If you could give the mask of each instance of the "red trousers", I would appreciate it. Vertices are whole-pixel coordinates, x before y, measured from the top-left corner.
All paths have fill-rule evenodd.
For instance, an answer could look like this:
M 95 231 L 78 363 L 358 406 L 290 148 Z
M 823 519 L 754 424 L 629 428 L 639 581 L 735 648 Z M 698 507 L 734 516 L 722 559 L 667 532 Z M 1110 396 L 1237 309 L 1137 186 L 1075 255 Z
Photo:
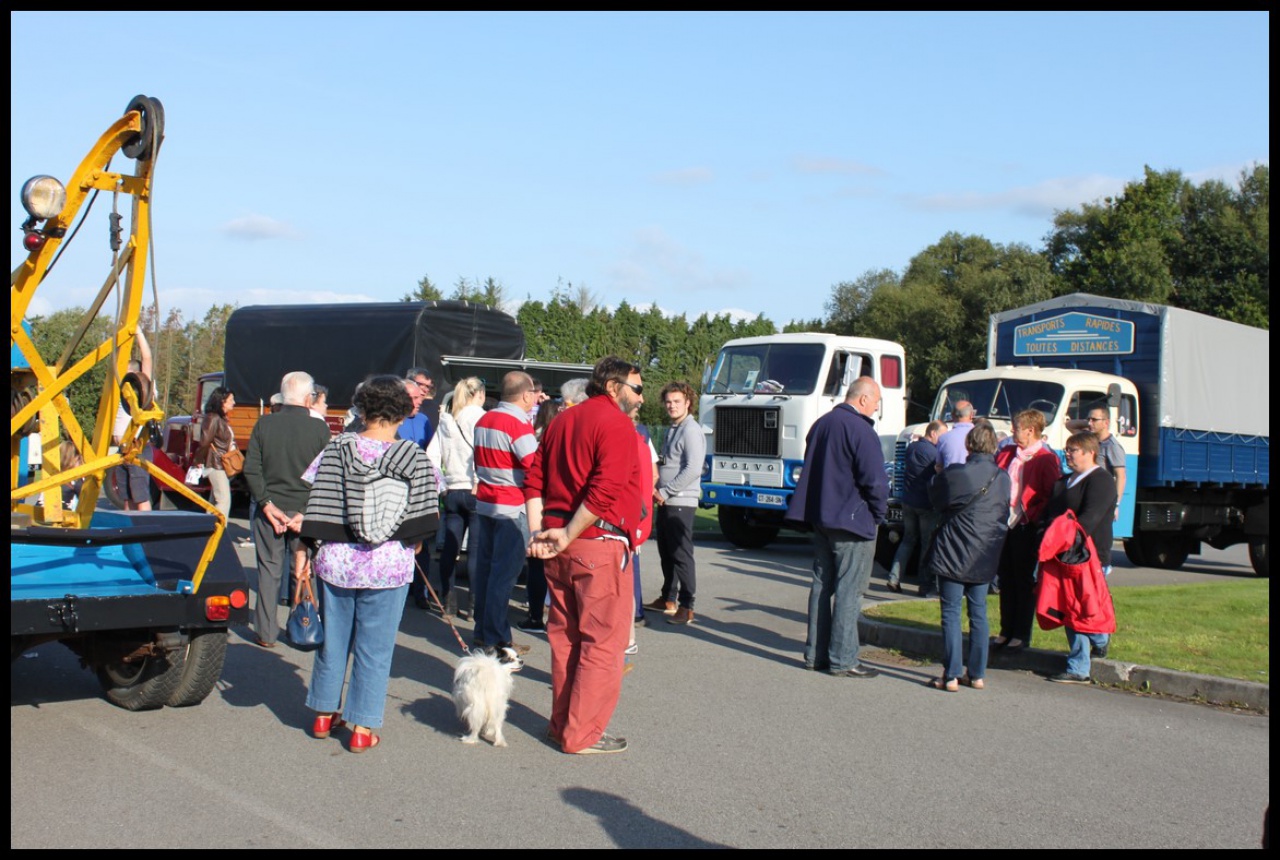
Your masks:
M 547 634 L 552 656 L 552 710 L 550 728 L 566 753 L 575 753 L 595 744 L 604 733 L 616 707 L 621 689 L 624 662 L 632 621 L 633 581 L 627 545 L 619 540 L 606 539 L 578 540 L 544 564 L 550 600 Z

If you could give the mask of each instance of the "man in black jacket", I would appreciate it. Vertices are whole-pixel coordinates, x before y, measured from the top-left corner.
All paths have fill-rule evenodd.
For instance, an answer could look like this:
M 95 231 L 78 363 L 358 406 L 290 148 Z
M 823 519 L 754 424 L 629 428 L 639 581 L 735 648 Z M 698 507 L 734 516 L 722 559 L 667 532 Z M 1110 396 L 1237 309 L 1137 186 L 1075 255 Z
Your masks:
M 306 372 L 297 371 L 284 375 L 281 384 L 282 407 L 278 412 L 262 416 L 254 426 L 245 455 L 244 475 L 256 508 L 251 526 L 256 550 L 258 594 L 254 622 L 257 645 L 274 648 L 279 634 L 278 606 L 282 580 L 288 573 L 309 491 L 301 475 L 329 441 L 330 433 L 326 423 L 314 420 L 310 412 L 313 396 L 314 379 Z
M 905 453 L 904 484 L 902 503 L 903 526 L 902 541 L 896 553 L 889 572 L 887 585 L 890 590 L 901 593 L 900 577 L 908 570 L 917 550 L 924 551 L 928 546 L 937 522 L 937 516 L 930 505 L 928 493 L 929 482 L 936 473 L 935 466 L 938 457 L 937 440 L 947 428 L 945 422 L 934 420 L 927 425 L 924 435 L 909 445 Z M 926 598 L 936 592 L 936 583 L 924 576 L 919 576 L 919 595 Z

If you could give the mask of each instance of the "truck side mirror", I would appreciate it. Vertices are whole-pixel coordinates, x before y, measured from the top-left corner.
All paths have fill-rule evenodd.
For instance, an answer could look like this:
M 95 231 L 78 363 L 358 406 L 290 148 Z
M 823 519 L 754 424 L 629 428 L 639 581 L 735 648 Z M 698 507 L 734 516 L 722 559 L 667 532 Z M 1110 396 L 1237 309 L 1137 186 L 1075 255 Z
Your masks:
M 1121 402 L 1121 386 L 1117 383 L 1112 383 L 1108 386 L 1107 393 L 1107 403 L 1109 408 L 1113 410 L 1117 408 Z

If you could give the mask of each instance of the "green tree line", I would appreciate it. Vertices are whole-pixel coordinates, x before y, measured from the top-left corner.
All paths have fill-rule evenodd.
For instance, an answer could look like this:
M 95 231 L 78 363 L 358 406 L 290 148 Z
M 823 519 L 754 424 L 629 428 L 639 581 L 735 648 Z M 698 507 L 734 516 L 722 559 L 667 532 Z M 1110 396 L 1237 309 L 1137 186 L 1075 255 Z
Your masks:
M 985 365 L 988 319 L 992 313 L 1074 292 L 1168 304 L 1255 326 L 1269 328 L 1269 166 L 1255 165 L 1233 186 L 1213 179 L 1196 185 L 1176 171 L 1145 170 L 1143 180 L 1128 183 L 1118 196 L 1057 213 L 1040 249 L 1018 244 L 1001 245 L 981 236 L 949 232 L 913 257 L 902 271 L 872 270 L 832 286 L 821 317 L 787 322 L 784 331 L 819 331 L 884 338 L 902 343 L 906 349 L 913 421 L 922 418 L 940 384 L 951 374 Z M 762 315 L 752 320 L 733 320 L 726 315 L 666 316 L 655 306 L 643 311 L 625 302 L 611 311 L 584 285 L 560 281 L 545 300 L 528 296 L 514 313 L 525 332 L 527 357 L 535 360 L 592 363 L 610 353 L 631 359 L 644 369 L 646 388 L 655 393 L 668 381 L 684 380 L 698 388 L 704 368 L 727 339 L 774 333 L 777 325 Z M 226 323 L 234 305 L 212 306 L 199 321 L 171 310 L 161 323 L 150 308 L 141 322 L 152 341 L 158 399 L 167 414 L 190 414 L 199 375 L 222 368 Z M 513 304 L 507 288 L 494 278 L 458 278 L 448 296 L 425 275 L 402 301 L 463 299 L 505 308 Z M 57 357 L 85 313 L 74 307 L 32 320 L 36 341 L 48 361 Z M 91 426 L 105 368 L 99 367 L 71 390 L 72 406 L 84 426 Z M 648 396 L 640 418 L 649 425 L 663 423 L 657 396 Z M 107 322 L 101 318 L 85 340 L 81 351 L 104 338 Z

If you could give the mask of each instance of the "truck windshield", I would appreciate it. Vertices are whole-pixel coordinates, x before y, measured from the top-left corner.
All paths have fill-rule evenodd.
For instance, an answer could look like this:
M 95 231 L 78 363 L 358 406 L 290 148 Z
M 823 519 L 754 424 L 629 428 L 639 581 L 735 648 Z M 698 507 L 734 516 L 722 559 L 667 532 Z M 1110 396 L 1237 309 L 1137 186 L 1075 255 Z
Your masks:
M 812 393 L 817 387 L 826 347 L 820 344 L 768 343 L 725 347 L 721 350 L 707 388 L 707 394 L 750 393 L 781 393 L 803 395 Z
M 977 416 L 1009 420 L 1023 409 L 1034 408 L 1044 413 L 1047 423 L 1053 423 L 1064 394 L 1064 387 L 1059 384 L 1034 380 L 998 378 L 969 380 L 944 387 L 939 393 L 934 413 L 935 418 L 949 420 L 953 414 L 957 401 L 966 400 L 973 404 Z

